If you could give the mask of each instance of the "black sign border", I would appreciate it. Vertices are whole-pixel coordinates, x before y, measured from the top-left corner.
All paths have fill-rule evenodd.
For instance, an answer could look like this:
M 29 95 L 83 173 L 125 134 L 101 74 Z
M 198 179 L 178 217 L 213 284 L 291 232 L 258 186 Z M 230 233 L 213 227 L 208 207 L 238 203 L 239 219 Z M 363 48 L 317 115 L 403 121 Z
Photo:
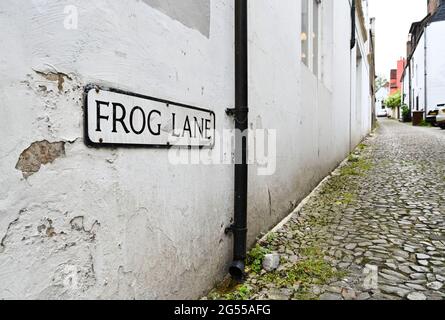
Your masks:
M 84 141 L 87 146 L 95 148 L 111 148 L 115 149 L 120 148 L 149 149 L 170 149 L 174 148 L 181 149 L 181 148 L 188 149 L 214 149 L 216 136 L 213 137 L 213 144 L 206 146 L 194 146 L 190 145 L 186 146 L 179 146 L 168 144 L 163 145 L 155 144 L 129 144 L 107 143 L 98 143 L 91 141 L 89 136 L 88 117 L 88 93 L 92 90 L 106 91 L 126 95 L 148 100 L 172 105 L 183 108 L 204 112 L 209 113 L 214 118 L 214 129 L 216 133 L 216 115 L 214 111 L 171 101 L 131 92 L 124 90 L 93 84 L 89 84 L 84 87 Z

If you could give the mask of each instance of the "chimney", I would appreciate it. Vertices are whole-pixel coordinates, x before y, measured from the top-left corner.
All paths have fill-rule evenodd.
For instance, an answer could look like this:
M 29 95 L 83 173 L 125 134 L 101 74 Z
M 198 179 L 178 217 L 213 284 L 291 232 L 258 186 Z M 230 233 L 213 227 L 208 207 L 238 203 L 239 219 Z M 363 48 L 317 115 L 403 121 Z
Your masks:
M 441 0 L 427 0 L 428 8 L 428 13 L 432 15 L 436 12 L 438 8 L 441 4 Z
M 412 52 L 412 35 L 410 34 L 408 38 L 408 40 L 406 44 L 407 46 L 407 53 L 406 57 L 409 58 Z

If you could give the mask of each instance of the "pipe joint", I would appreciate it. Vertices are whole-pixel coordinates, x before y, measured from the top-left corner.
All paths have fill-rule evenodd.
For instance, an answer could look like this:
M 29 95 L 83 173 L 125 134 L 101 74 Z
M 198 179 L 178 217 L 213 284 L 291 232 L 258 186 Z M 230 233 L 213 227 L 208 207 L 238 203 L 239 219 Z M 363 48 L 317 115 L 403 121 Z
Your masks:
M 236 108 L 230 108 L 226 109 L 226 114 L 229 116 L 234 117 L 235 121 L 239 123 L 246 123 L 248 119 L 249 108 L 245 107 L 240 107 Z
M 240 236 L 243 236 L 247 235 L 248 229 L 246 228 L 240 228 L 234 225 L 231 225 L 231 226 L 225 229 L 225 233 L 228 234 L 232 234 Z

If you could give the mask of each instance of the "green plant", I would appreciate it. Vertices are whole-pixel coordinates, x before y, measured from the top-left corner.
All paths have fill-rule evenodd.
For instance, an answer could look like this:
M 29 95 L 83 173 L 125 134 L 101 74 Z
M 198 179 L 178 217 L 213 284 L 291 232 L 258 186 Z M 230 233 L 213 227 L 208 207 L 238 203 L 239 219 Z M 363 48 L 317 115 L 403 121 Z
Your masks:
M 229 293 L 222 297 L 226 300 L 239 301 L 248 300 L 251 294 L 251 290 L 248 286 L 244 285 L 242 285 L 238 287 L 237 288 L 234 292 Z
M 403 104 L 401 109 L 402 111 L 402 118 L 404 122 L 407 122 L 411 120 L 411 111 L 407 105 L 405 104 Z
M 352 154 L 350 156 L 349 154 L 348 161 L 349 162 L 353 162 L 351 163 L 357 162 L 361 159 L 360 158 Z
M 255 273 L 259 273 L 262 269 L 262 265 L 265 255 L 269 254 L 270 252 L 269 250 L 257 244 L 248 254 L 247 259 L 247 264 L 251 271 Z
M 347 204 L 347 205 L 351 203 L 355 200 L 355 195 L 354 195 L 350 193 L 345 193 L 342 195 L 342 199 L 338 201 L 342 204 Z
M 397 92 L 390 96 L 385 100 L 385 104 L 387 108 L 394 109 L 400 107 L 402 102 L 401 98 L 401 94 L 399 90 L 398 92 Z
M 318 299 L 315 295 L 311 294 L 310 290 L 313 285 L 324 285 L 333 279 L 338 279 L 345 276 L 346 273 L 336 271 L 329 263 L 324 260 L 324 253 L 319 247 L 310 247 L 305 249 L 301 250 L 302 259 L 288 269 L 267 274 L 263 276 L 262 280 L 266 283 L 272 283 L 276 286 L 282 288 L 287 288 L 298 284 L 298 289 L 295 293 L 295 298 L 299 300 L 307 300 Z
M 410 115 L 410 111 L 409 107 L 405 104 L 403 104 L 401 109 L 402 111 L 402 116 L 405 117 L 409 117 Z
M 361 158 L 360 158 L 355 161 L 349 161 L 348 165 L 344 166 L 346 167 L 341 168 L 340 172 L 341 176 L 363 176 L 363 174 L 367 171 L 369 171 L 372 167 L 371 163 Z
M 419 126 L 424 127 L 431 127 L 431 124 L 427 122 L 424 120 L 422 120 L 419 125 Z
M 271 243 L 275 241 L 277 237 L 277 234 L 272 232 L 273 233 L 270 233 L 267 237 L 266 241 L 267 243 Z

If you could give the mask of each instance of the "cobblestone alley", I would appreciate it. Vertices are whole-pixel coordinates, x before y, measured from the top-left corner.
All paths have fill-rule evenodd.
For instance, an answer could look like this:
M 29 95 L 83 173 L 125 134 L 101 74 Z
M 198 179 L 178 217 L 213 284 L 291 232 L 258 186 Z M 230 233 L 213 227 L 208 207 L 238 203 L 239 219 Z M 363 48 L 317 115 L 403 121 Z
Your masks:
M 413 300 L 444 299 L 445 293 L 445 132 L 435 128 L 419 128 L 389 120 L 380 120 L 377 131 L 361 145 L 344 166 L 340 168 L 320 187 L 299 212 L 295 213 L 285 225 L 263 239 L 249 254 L 248 278 L 244 284 L 230 288 L 226 282 L 209 294 L 209 299 L 266 299 L 375 300 L 409 299 Z M 279 266 L 272 261 L 279 256 Z

